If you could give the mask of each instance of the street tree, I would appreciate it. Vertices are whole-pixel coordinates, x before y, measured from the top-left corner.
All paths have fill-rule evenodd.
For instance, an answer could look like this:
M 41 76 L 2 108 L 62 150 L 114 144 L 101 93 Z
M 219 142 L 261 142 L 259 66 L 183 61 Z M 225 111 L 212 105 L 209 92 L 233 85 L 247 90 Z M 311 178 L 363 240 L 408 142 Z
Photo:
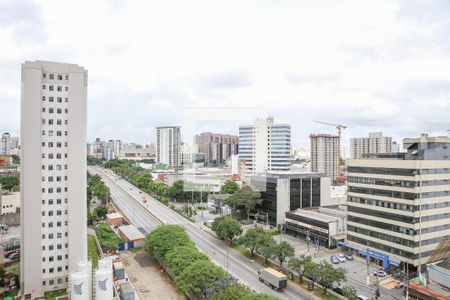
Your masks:
M 275 251 L 276 243 L 274 239 L 268 234 L 263 234 L 265 235 L 261 235 L 258 239 L 256 248 L 256 252 L 265 258 L 265 262 L 267 265 L 269 257 L 270 258 L 274 256 Z
M 187 196 L 184 188 L 184 184 L 185 184 L 183 180 L 178 180 L 174 182 L 172 186 L 168 188 L 167 193 L 167 195 L 170 199 L 175 200 L 186 200 L 187 198 Z
M 187 294 L 197 294 L 204 293 L 206 289 L 212 289 L 210 288 L 218 289 L 222 287 L 227 285 L 232 280 L 230 275 L 221 268 L 217 266 L 209 260 L 199 260 L 186 267 L 176 278 L 176 284 L 179 289 L 183 292 Z
M 246 286 L 241 284 L 236 284 L 223 289 L 220 289 L 219 292 L 212 297 L 212 300 L 240 300 L 249 295 L 253 293 L 252 292 L 249 287 Z
M 342 268 L 334 268 L 330 263 L 323 261 L 317 265 L 317 281 L 322 287 L 322 288 L 326 294 L 328 288 L 329 289 L 332 285 L 334 283 L 339 283 L 345 280 L 346 276 L 345 277 L 346 271 L 346 270 Z
M 240 244 L 249 249 L 251 253 L 251 256 L 254 256 L 254 253 L 258 244 L 258 240 L 262 234 L 267 234 L 264 230 L 264 229 L 257 227 L 255 227 L 250 229 L 239 239 L 239 244 Z
M 217 235 L 220 239 L 232 241 L 234 238 L 242 233 L 242 225 L 237 221 L 227 216 L 223 216 L 215 219 L 212 224 L 212 229 Z
M 303 282 L 303 278 L 305 271 L 305 266 L 312 263 L 312 261 L 311 257 L 306 255 L 301 255 L 303 256 L 291 258 L 288 263 L 289 267 L 293 268 L 294 270 L 298 275 L 301 283 Z
M 221 189 L 221 193 L 228 194 L 234 194 L 239 188 L 238 184 L 233 180 L 228 180 L 222 185 Z
M 278 259 L 281 268 L 283 263 L 287 258 L 294 256 L 295 251 L 292 245 L 286 241 L 282 241 L 275 246 L 273 256 Z
M 247 217 L 247 221 L 249 221 L 249 217 L 251 212 L 256 206 L 260 201 L 261 194 L 257 191 L 253 191 L 252 189 L 247 187 L 239 190 L 229 197 L 224 200 L 224 203 L 232 207 L 234 213 L 235 209 L 236 211 L 236 207 L 242 207 L 245 212 Z
M 242 300 L 276 300 L 280 298 L 274 297 L 274 296 L 263 293 L 252 293 L 242 298 Z
M 185 269 L 190 265 L 195 262 L 201 260 L 209 260 L 208 256 L 200 252 L 196 247 L 192 245 L 184 246 L 177 247 L 166 253 L 165 258 L 165 262 L 168 267 L 174 272 L 175 276 L 177 276 Z
M 176 225 L 162 225 L 157 228 L 147 235 L 145 242 L 145 249 L 149 252 L 155 256 L 155 258 L 161 262 L 164 262 L 165 254 L 175 248 L 183 246 L 192 246 L 194 245 L 187 234 L 184 228 L 180 226 Z
M 358 294 L 356 289 L 352 287 L 346 286 L 343 289 L 343 294 L 346 298 L 348 300 L 358 300 Z
M 181 213 L 187 218 L 189 219 L 196 214 L 196 210 L 194 206 L 191 204 L 184 204 L 181 209 Z

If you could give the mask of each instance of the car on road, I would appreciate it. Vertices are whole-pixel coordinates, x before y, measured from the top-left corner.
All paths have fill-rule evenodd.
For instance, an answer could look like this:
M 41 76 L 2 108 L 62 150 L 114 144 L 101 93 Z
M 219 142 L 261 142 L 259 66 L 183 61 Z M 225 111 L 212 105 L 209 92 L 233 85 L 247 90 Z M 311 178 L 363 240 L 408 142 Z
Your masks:
M 330 257 L 330 261 L 334 264 L 339 264 L 340 260 L 339 262 L 339 259 L 334 255 Z
M 359 300 L 368 300 L 370 299 L 366 296 L 362 295 L 358 295 L 357 298 Z
M 348 260 L 353 260 L 353 257 L 351 253 L 349 252 L 344 252 L 344 257 Z
M 346 261 L 346 259 L 344 255 L 340 253 L 341 254 L 337 254 L 336 257 L 339 261 L 341 263 L 345 263 Z
M 377 270 L 377 271 L 373 273 L 373 275 L 379 277 L 383 277 L 387 276 L 387 273 L 383 270 Z
M 344 294 L 343 286 L 339 283 L 333 283 L 332 288 L 333 291 L 341 295 L 345 295 Z

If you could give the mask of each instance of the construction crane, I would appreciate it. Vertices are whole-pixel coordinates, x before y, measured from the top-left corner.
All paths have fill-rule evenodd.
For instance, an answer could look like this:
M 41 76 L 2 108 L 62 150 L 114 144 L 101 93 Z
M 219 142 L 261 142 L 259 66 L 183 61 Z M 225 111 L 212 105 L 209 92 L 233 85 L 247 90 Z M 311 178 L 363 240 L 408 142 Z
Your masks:
M 313 122 L 325 125 L 333 126 L 337 128 L 339 139 L 340 142 L 341 140 L 341 131 L 342 129 L 346 129 L 348 127 L 346 126 L 341 124 L 337 124 L 329 123 L 321 121 L 314 120 Z

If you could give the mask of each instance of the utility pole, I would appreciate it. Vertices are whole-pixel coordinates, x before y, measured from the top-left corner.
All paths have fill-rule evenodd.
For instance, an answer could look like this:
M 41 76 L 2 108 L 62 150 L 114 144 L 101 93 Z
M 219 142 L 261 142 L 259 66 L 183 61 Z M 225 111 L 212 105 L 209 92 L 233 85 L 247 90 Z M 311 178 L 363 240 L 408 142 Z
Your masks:
M 310 255 L 310 243 L 311 239 L 309 235 L 309 231 L 308 229 L 306 238 L 307 246 L 307 254 Z

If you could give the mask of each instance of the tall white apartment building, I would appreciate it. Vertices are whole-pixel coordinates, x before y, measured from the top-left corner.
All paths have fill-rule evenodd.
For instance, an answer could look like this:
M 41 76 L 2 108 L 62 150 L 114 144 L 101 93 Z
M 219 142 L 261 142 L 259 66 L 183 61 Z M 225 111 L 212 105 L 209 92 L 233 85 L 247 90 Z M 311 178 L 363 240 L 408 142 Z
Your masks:
M 361 159 L 364 154 L 373 153 L 371 154 L 382 153 L 388 153 L 392 152 L 392 137 L 385 137 L 382 132 L 376 132 L 370 133 L 368 138 L 352 138 L 350 141 L 350 159 Z
M 87 259 L 86 200 L 86 140 L 87 70 L 77 65 L 42 61 L 28 62 L 22 63 L 21 74 L 21 181 L 21 216 L 22 232 L 21 255 L 21 292 L 25 299 L 35 299 L 43 295 L 44 291 L 66 288 L 69 274 L 76 269 L 78 262 Z
M 311 148 L 310 152 L 311 156 L 311 171 L 324 173 L 333 180 L 336 180 L 336 178 L 339 174 L 340 145 L 340 140 L 338 135 L 322 134 L 310 134 L 310 144 Z
M 162 127 L 156 127 L 157 135 L 156 160 L 157 163 L 175 167 L 181 166 L 181 135 L 179 126 L 164 126 Z
M 242 162 L 241 172 L 241 176 L 246 177 L 246 176 L 269 171 L 289 171 L 291 167 L 290 152 L 291 154 L 291 126 L 287 124 L 275 124 L 272 117 L 265 119 L 256 119 L 252 125 L 243 125 L 239 127 L 239 158 Z
M 2 134 L 0 141 L 0 155 L 10 155 L 11 143 L 11 138 L 9 133 L 7 132 L 6 132 Z

